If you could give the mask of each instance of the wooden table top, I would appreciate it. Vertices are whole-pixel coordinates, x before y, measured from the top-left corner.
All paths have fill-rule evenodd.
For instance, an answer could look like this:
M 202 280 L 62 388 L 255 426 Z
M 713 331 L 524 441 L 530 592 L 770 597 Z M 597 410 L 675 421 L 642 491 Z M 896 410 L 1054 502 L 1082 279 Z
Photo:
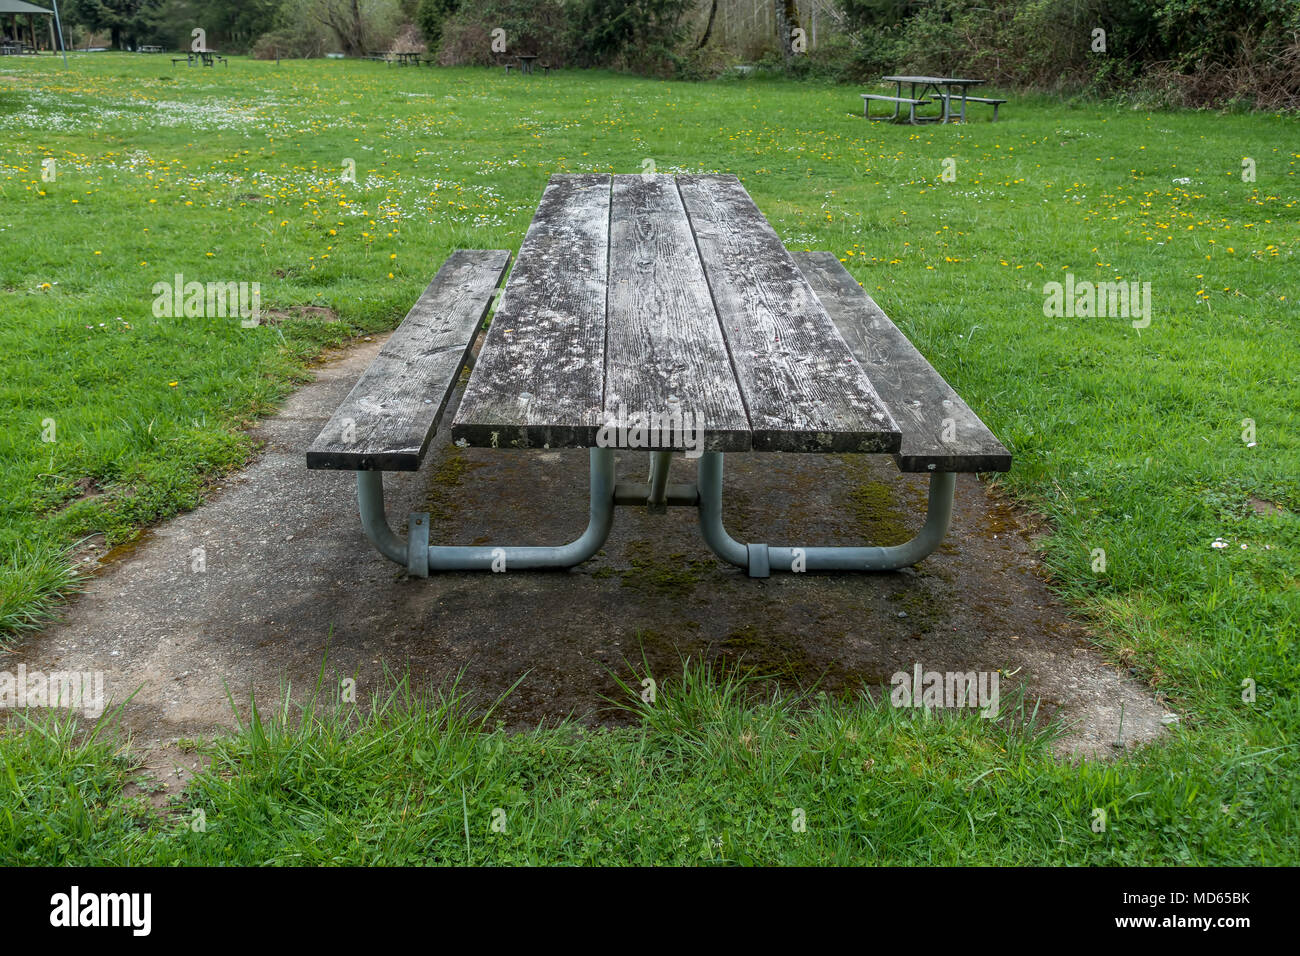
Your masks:
M 453 423 L 452 440 L 481 447 L 596 447 L 602 426 L 677 414 L 701 425 L 704 451 L 892 452 L 901 444 L 897 425 L 792 258 L 735 176 L 553 175 L 522 244 Z M 681 448 L 675 443 L 648 447 Z
M 920 76 L 896 76 L 892 75 L 882 77 L 882 81 L 891 82 L 938 85 L 979 85 L 988 81 L 980 79 L 968 79 L 948 77 Z

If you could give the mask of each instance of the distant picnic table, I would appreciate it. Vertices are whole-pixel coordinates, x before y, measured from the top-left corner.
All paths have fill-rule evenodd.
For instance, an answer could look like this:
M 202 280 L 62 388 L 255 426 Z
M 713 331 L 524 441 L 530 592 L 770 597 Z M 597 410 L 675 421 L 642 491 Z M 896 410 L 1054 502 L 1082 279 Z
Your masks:
M 895 95 L 875 94 L 861 94 L 864 100 L 864 117 L 870 119 L 869 106 L 872 101 L 893 102 L 895 112 L 889 117 L 876 117 L 900 121 L 901 109 L 905 104 L 908 108 L 907 122 L 914 124 L 929 122 L 947 123 L 954 118 L 952 107 L 954 100 L 960 99 L 960 110 L 955 118 L 965 123 L 967 101 L 994 105 L 993 120 L 997 120 L 997 107 L 1006 100 L 968 96 L 969 87 L 982 85 L 988 81 L 980 79 L 918 75 L 889 75 L 882 78 L 883 82 L 893 82 L 896 86 Z M 917 116 L 916 108 L 927 103 L 927 96 L 932 100 L 940 102 L 943 108 L 941 116 Z M 903 85 L 910 85 L 910 96 L 903 96 Z
M 228 67 L 228 59 L 212 49 L 186 51 L 185 55 L 171 58 L 173 66 L 182 60 L 192 67 L 197 62 L 203 66 L 210 67 L 214 66 L 215 61 L 220 61 Z
M 511 256 L 507 250 L 459 250 L 450 257 L 306 453 L 307 468 L 356 471 L 362 528 L 379 551 L 417 577 L 448 570 L 506 571 L 574 566 L 596 555 L 610 531 L 615 506 L 638 506 L 659 514 L 672 506 L 695 508 L 703 540 L 719 557 L 759 578 L 775 572 L 892 570 L 918 562 L 940 545 L 948 528 L 956 473 L 1009 469 L 1010 454 L 829 252 L 790 252 L 734 175 L 552 175 L 476 358 L 472 350 Z M 465 367 L 473 368 L 450 430 L 453 443 L 487 449 L 590 449 L 590 521 L 584 534 L 568 544 L 556 546 L 431 545 L 429 514 L 411 513 L 405 541 L 390 528 L 384 510 L 382 472 L 418 470 Z M 736 541 L 722 524 L 724 452 L 858 453 L 892 454 L 900 470 L 930 475 L 929 508 L 923 529 L 907 543 L 883 546 L 782 547 Z M 648 480 L 618 481 L 614 458 L 648 452 Z M 699 458 L 696 483 L 669 482 L 670 457 L 680 451 Z
M 532 75 L 539 66 L 544 73 L 548 73 L 552 70 L 561 68 L 557 60 L 545 61 L 541 60 L 539 55 L 518 54 L 513 56 L 514 62 L 510 62 L 510 57 L 497 57 L 496 64 L 504 66 L 505 71 L 508 75 L 512 69 L 519 69 L 521 75 Z
M 400 66 L 413 65 L 418 67 L 422 61 L 420 52 L 403 52 L 371 51 L 363 55 L 363 59 L 383 62 L 388 66 L 395 64 Z

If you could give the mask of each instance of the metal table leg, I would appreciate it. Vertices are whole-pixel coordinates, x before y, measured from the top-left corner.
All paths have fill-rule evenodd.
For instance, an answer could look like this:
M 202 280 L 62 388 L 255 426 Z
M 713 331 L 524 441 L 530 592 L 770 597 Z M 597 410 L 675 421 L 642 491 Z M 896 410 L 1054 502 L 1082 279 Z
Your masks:
M 944 539 L 950 523 L 955 483 L 953 472 L 931 473 L 927 519 L 916 536 L 903 544 L 879 547 L 861 546 L 770 546 L 764 543 L 740 543 L 730 536 L 721 520 L 723 453 L 705 452 L 700 460 L 696 485 L 669 485 L 667 481 L 671 452 L 652 452 L 650 478 L 647 484 L 615 485 L 614 448 L 590 449 L 590 506 L 588 527 L 576 540 L 561 546 L 429 546 L 429 515 L 417 512 L 410 516 L 406 541 L 389 527 L 384 507 L 382 471 L 357 471 L 358 504 L 363 530 L 380 554 L 405 567 L 412 576 L 427 577 L 431 570 L 480 570 L 497 571 L 571 567 L 592 558 L 604 544 L 611 529 L 615 504 L 645 504 L 653 511 L 665 511 L 668 506 L 697 506 L 701 533 L 707 545 L 723 560 L 745 569 L 751 577 L 768 577 L 772 571 L 890 571 L 915 564 L 933 552 Z
M 666 495 L 672 452 L 668 451 L 651 452 L 651 465 L 649 477 L 649 493 L 647 499 L 647 508 L 650 513 L 664 513 L 667 509 Z
M 428 514 L 411 515 L 409 537 L 405 542 L 389 528 L 384 508 L 381 471 L 357 471 L 358 502 L 363 528 L 368 538 L 383 555 L 404 566 L 415 576 L 427 576 L 430 570 L 506 570 L 571 567 L 588 560 L 603 546 L 612 526 L 614 502 L 614 449 L 594 448 L 590 450 L 590 509 L 588 526 L 580 537 L 565 545 L 545 547 L 497 546 L 428 546 Z
M 931 473 L 926 523 L 915 537 L 902 544 L 880 547 L 772 547 L 765 544 L 743 544 L 734 540 L 726 531 L 721 518 L 723 455 L 716 452 L 707 452 L 701 457 L 698 480 L 700 529 L 706 543 L 722 559 L 746 570 L 753 577 L 767 577 L 772 570 L 788 571 L 847 570 L 894 570 L 915 564 L 933 552 L 945 537 L 950 522 L 956 476 L 948 471 Z

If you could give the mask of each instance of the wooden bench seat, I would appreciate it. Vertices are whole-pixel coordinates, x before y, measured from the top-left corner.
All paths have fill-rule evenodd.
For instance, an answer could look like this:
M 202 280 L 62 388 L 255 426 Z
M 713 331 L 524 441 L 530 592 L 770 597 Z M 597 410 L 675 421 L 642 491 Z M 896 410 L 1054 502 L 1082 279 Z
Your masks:
M 305 454 L 308 468 L 368 471 L 417 471 L 438 425 L 511 258 L 509 251 L 458 250 L 448 259 Z
M 992 121 L 996 122 L 999 106 L 1006 103 L 1007 99 L 965 96 L 960 117 L 963 122 L 965 121 L 964 110 L 964 102 L 973 102 L 993 105 L 993 117 Z M 933 100 L 941 102 L 947 99 L 960 102 L 964 99 L 955 95 L 935 93 L 930 95 Z
M 872 101 L 882 101 L 896 103 L 895 112 L 892 117 L 882 116 L 874 118 L 878 120 L 898 118 L 899 107 L 904 104 L 908 105 L 909 112 L 908 117 L 911 124 L 916 122 L 915 110 L 917 106 L 925 105 L 927 101 L 923 98 L 913 98 L 893 95 L 864 93 L 860 94 L 864 100 L 864 118 L 869 120 L 873 118 L 869 114 L 869 106 Z
M 902 472 L 964 472 L 1009 471 L 1011 454 L 858 284 L 832 252 L 794 252 L 794 259 L 902 431 L 902 445 L 893 458 Z
M 903 103 L 911 103 L 921 105 L 925 103 L 924 98 L 915 98 L 898 96 L 886 94 L 871 94 L 866 93 L 860 94 L 864 100 L 879 100 Z

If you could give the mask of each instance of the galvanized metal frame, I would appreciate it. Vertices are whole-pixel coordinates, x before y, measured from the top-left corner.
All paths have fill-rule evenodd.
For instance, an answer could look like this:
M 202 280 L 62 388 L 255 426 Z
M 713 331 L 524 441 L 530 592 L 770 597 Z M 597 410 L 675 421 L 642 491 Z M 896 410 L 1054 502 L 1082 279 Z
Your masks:
M 750 577 L 768 577 L 772 571 L 868 571 L 895 570 L 915 564 L 933 552 L 943 540 L 950 524 L 956 476 L 950 472 L 931 472 L 926 521 L 916 536 L 904 543 L 890 546 L 773 547 L 763 543 L 742 544 L 731 537 L 724 527 L 721 516 L 723 453 L 707 452 L 700 459 L 698 481 L 700 530 L 706 542 L 718 557 L 746 570 Z
M 614 448 L 593 448 L 589 450 L 590 496 L 589 523 L 583 534 L 568 544 L 557 546 L 442 546 L 429 544 L 429 515 L 415 512 L 408 517 L 408 536 L 404 542 L 389 526 L 385 512 L 381 471 L 357 471 L 358 503 L 363 530 L 380 554 L 406 567 L 412 576 L 427 577 L 430 571 L 463 570 L 497 571 L 572 567 L 593 557 L 604 544 L 611 529 L 615 506 L 640 505 L 652 513 L 662 513 L 670 506 L 697 506 L 701 534 L 709 548 L 721 559 L 746 570 L 750 577 L 769 577 L 772 571 L 870 571 L 895 570 L 915 564 L 933 552 L 944 539 L 951 520 L 955 475 L 950 472 L 931 472 L 926 521 L 915 537 L 905 543 L 884 547 L 860 546 L 770 546 L 764 543 L 741 543 L 732 538 L 722 522 L 723 453 L 705 452 L 699 462 L 696 484 L 671 484 L 667 481 L 672 452 L 652 451 L 648 483 L 615 482 Z
M 383 502 L 382 471 L 358 471 L 358 502 L 364 532 L 381 554 L 406 567 L 413 576 L 427 577 L 431 570 L 480 570 L 497 571 L 570 567 L 588 560 L 602 547 L 612 526 L 614 502 L 614 449 L 593 447 L 590 451 L 590 510 L 588 526 L 578 538 L 564 545 L 535 547 L 507 546 L 441 546 L 428 544 L 428 514 L 415 512 L 410 516 L 408 540 L 404 543 L 388 525 Z

